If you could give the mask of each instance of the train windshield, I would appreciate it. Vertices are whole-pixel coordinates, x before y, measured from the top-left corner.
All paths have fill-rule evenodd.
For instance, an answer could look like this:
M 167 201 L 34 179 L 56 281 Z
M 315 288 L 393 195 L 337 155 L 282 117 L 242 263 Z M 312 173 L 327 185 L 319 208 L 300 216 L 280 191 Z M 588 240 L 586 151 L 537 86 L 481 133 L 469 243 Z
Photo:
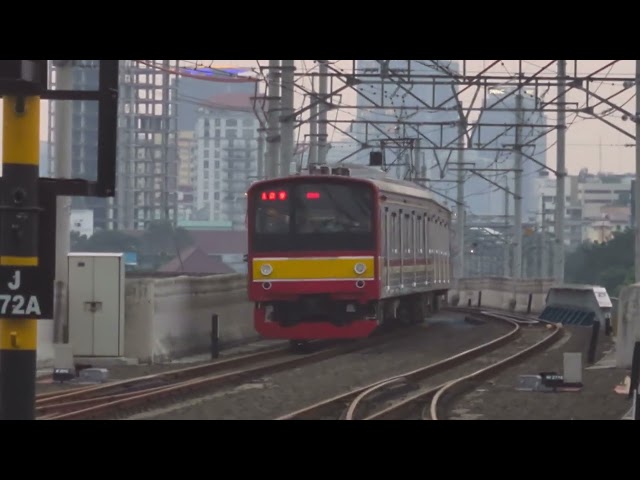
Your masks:
M 349 250 L 364 250 L 373 249 L 375 245 L 373 233 L 373 191 L 368 185 L 311 182 L 303 184 L 284 184 L 280 187 L 274 186 L 255 192 L 254 202 L 255 208 L 254 250 L 258 251 Z

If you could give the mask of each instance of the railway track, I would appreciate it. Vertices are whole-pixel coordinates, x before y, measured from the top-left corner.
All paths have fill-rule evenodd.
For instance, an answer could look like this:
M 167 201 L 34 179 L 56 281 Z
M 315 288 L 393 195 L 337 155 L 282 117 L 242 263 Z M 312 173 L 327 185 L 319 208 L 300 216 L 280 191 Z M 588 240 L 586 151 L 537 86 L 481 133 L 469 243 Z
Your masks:
M 300 419 L 343 419 L 347 420 L 362 419 L 366 420 L 397 419 L 438 419 L 442 417 L 442 402 L 469 386 L 469 382 L 483 379 L 549 345 L 561 337 L 562 326 L 535 319 L 501 312 L 468 308 L 449 309 L 467 314 L 472 321 L 498 321 L 508 325 L 512 328 L 505 334 L 491 341 L 421 368 L 385 379 L 326 400 L 278 418 L 279 420 Z
M 289 348 L 279 348 L 175 370 L 97 385 L 75 388 L 68 390 L 41 394 L 36 397 L 36 418 L 40 420 L 97 419 L 125 415 L 131 410 L 164 400 L 209 388 L 222 387 L 236 382 L 249 380 L 258 376 L 295 368 L 337 356 L 376 346 L 385 342 L 411 335 L 417 327 L 410 327 L 361 340 L 346 343 L 326 342 L 314 343 L 312 349 L 317 350 L 304 355 L 292 353 Z

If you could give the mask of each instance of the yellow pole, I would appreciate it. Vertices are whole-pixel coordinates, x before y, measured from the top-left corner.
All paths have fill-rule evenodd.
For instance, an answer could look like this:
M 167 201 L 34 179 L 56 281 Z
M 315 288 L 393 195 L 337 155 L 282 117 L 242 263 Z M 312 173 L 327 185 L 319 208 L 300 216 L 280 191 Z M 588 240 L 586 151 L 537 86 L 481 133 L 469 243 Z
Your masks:
M 31 292 L 38 280 L 33 273 L 38 264 L 37 232 L 38 228 L 38 211 L 37 189 L 39 166 L 40 96 L 3 96 L 3 140 L 2 144 L 3 164 L 0 219 L 0 353 L 0 419 L 15 420 L 23 419 L 32 420 L 35 415 L 35 391 L 37 336 L 37 318 L 40 314 L 39 298 Z

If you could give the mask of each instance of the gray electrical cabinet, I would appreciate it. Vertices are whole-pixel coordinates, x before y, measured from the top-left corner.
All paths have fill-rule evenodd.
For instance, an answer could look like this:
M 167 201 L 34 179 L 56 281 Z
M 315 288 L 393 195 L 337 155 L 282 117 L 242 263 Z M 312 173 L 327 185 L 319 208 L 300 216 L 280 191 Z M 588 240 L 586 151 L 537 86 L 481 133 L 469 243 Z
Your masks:
M 124 357 L 124 304 L 125 272 L 124 257 L 122 253 L 75 253 L 68 254 L 68 295 L 69 317 L 69 342 L 72 346 L 74 356 L 100 357 Z

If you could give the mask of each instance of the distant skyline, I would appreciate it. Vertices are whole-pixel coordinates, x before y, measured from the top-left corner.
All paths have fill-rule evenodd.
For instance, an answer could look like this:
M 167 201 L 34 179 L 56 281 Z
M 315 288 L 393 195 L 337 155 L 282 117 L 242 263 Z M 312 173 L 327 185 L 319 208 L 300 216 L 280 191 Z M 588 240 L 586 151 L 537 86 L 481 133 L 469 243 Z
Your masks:
M 624 135 L 597 119 L 588 119 L 582 114 L 577 119 L 574 113 L 566 113 L 567 125 L 571 124 L 566 133 L 566 159 L 568 174 L 576 175 L 582 168 L 587 168 L 592 174 L 601 170 L 612 173 L 631 173 L 635 171 L 635 140 Z M 633 81 L 635 74 L 635 60 L 623 60 L 599 73 L 600 76 L 624 76 Z M 586 76 L 608 64 L 612 60 L 578 60 L 578 75 Z M 205 66 L 212 62 L 236 66 L 256 68 L 259 61 L 262 66 L 268 65 L 268 60 L 197 60 Z M 501 65 L 493 67 L 489 73 L 504 75 L 514 75 L 518 68 L 518 60 L 503 60 Z M 617 105 L 621 105 L 628 101 L 624 108 L 635 113 L 635 87 L 611 100 Z M 606 118 L 610 122 L 634 135 L 634 124 L 628 121 L 624 122 L 618 112 Z M 467 60 L 467 74 L 477 74 L 494 60 Z M 523 70 L 527 73 L 534 73 L 551 60 L 523 60 Z M 616 85 L 603 83 L 595 84 L 597 94 L 606 98 L 620 89 Z M 567 92 L 567 102 L 579 102 L 582 107 L 585 96 L 574 91 Z M 556 168 L 556 145 L 547 151 L 547 165 L 552 168 Z M 355 104 L 356 93 L 351 90 L 343 92 L 342 103 Z M 313 67 L 313 60 L 298 60 L 296 64 L 297 69 L 305 71 Z M 351 69 L 351 60 L 338 61 L 334 66 L 346 69 Z M 557 124 L 557 113 L 545 113 L 549 124 Z M 567 60 L 567 75 L 574 75 L 574 60 Z M 547 145 L 553 145 L 556 140 L 556 132 L 552 131 L 547 137 Z M 463 97 L 463 102 L 470 103 L 473 92 L 470 88 Z M 550 100 L 557 96 L 555 87 L 544 97 Z M 553 65 L 544 73 L 548 75 L 557 73 L 557 66 Z M 340 118 L 348 119 L 353 117 L 343 113 Z M 481 105 L 478 98 L 474 106 Z M 463 60 L 454 60 L 461 65 Z M 597 111 L 604 110 L 601 104 Z M 625 148 L 624 144 L 633 144 Z M 330 127 L 329 136 L 333 135 Z
M 635 140 L 619 132 L 599 120 L 582 115 L 574 120 L 575 114 L 567 113 L 567 124 L 571 124 L 566 135 L 566 157 L 569 174 L 576 174 L 584 167 L 594 174 L 600 170 L 613 173 L 629 173 L 635 171 Z M 612 67 L 604 70 L 599 75 L 624 76 L 633 81 L 635 73 L 635 60 L 622 60 Z M 257 68 L 258 62 L 265 67 L 269 60 L 191 60 L 207 67 L 210 63 Z M 578 75 L 587 75 L 607 64 L 610 60 L 580 60 Z M 635 88 L 633 87 L 612 100 L 617 106 L 627 102 L 625 108 L 631 112 L 635 112 Z M 518 60 L 504 60 L 501 65 L 493 68 L 491 73 L 512 75 L 517 72 Z M 623 121 L 620 114 L 615 112 L 606 119 L 627 132 L 634 134 L 634 124 L 629 121 Z M 48 102 L 43 100 L 41 111 L 40 132 L 42 140 L 47 140 L 48 122 Z M 468 73 L 477 73 L 493 60 L 467 60 Z M 597 94 L 607 98 L 620 88 L 609 83 L 597 84 Z M 527 73 L 533 73 L 550 60 L 525 60 L 523 64 Z M 348 89 L 342 94 L 342 104 L 355 104 L 356 93 Z M 556 167 L 556 149 L 555 145 L 547 151 L 547 163 L 552 168 Z M 296 65 L 298 71 L 304 71 L 313 68 L 313 60 L 297 60 Z M 567 101 L 583 103 L 585 96 L 572 91 L 567 94 Z M 338 118 L 345 119 L 353 118 L 353 113 L 343 109 L 338 111 Z M 336 67 L 350 69 L 351 63 L 350 59 L 335 62 Z M 547 135 L 547 145 L 553 145 L 557 139 L 555 131 Z M 554 113 L 546 113 L 549 124 L 555 124 L 558 116 Z M 567 65 L 567 74 L 573 74 L 573 60 L 568 60 Z M 330 127 L 328 133 L 330 139 L 338 140 L 337 134 Z M 556 89 L 552 88 L 545 98 L 556 98 Z M 472 90 L 462 100 L 468 104 Z M 302 95 L 297 95 L 296 104 L 301 104 Z M 556 72 L 556 65 L 548 70 L 549 74 Z M 597 111 L 604 110 L 601 104 Z M 329 119 L 335 118 L 333 111 Z M 480 98 L 475 104 L 480 106 Z

